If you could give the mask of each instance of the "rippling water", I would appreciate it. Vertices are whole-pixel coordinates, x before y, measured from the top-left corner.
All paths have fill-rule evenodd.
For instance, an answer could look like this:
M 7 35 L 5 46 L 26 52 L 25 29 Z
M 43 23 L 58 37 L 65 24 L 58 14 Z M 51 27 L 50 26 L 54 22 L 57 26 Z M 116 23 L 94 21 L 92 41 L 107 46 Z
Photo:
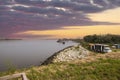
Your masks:
M 0 41 L 0 71 L 4 71 L 7 70 L 9 64 L 11 64 L 15 66 L 17 68 L 23 68 L 32 66 L 36 65 L 40 65 L 41 63 L 42 62 L 52 55 L 54 53 L 66 47 L 76 44 L 77 43 L 75 43 L 71 41 L 64 43 L 66 44 L 57 43 L 56 40 L 13 40 L 13 41 L 11 40 L 9 41 Z

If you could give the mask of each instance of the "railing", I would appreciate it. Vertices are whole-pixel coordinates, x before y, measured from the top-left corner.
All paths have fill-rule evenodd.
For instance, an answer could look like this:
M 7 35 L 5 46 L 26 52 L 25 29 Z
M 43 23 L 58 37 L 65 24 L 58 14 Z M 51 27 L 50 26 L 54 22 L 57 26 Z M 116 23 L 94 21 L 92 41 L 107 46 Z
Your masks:
M 24 73 L 17 73 L 19 74 L 14 74 L 1 77 L 0 76 L 0 80 L 8 80 L 16 78 L 21 78 L 23 80 L 28 80 L 26 74 Z

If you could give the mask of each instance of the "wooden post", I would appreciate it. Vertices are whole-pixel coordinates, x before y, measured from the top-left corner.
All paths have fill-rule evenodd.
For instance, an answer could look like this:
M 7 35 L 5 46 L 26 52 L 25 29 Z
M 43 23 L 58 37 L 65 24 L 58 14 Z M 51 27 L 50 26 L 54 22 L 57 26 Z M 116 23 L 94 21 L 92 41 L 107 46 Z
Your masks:
M 17 73 L 19 74 L 14 74 L 1 77 L 0 76 L 0 80 L 7 80 L 16 78 L 20 78 L 21 76 L 22 80 L 28 80 L 25 74 L 26 73 Z
M 26 73 L 22 73 L 22 79 L 24 80 L 28 80 L 25 74 Z

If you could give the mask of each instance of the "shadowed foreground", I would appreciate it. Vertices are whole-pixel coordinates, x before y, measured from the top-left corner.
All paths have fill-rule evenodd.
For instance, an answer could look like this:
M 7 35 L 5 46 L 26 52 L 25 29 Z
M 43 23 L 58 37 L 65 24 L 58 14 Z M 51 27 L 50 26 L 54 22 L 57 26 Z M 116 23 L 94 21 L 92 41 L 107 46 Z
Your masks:
M 22 71 L 26 72 L 26 74 L 29 79 L 30 80 L 120 80 L 120 52 L 116 52 L 116 53 L 99 54 L 93 54 L 88 57 L 84 58 L 85 59 L 80 59 L 68 62 L 60 62 L 52 63 L 47 65 L 43 65 L 39 67 L 33 67 L 29 69 L 20 71 L 19 70 L 12 73 L 24 72 Z M 2 76 L 4 75 L 8 73 L 1 73 L 0 75 Z

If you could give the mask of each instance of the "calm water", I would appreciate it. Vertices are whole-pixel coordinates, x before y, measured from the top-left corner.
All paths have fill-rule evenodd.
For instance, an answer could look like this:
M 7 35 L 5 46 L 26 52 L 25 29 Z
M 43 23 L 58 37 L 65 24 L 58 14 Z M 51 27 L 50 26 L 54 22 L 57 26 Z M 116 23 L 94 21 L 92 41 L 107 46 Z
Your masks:
M 18 68 L 22 68 L 29 67 L 35 65 L 40 65 L 41 63 L 42 62 L 52 55 L 54 53 L 66 47 L 76 44 L 77 43 L 70 42 L 72 41 L 66 42 L 66 44 L 57 43 L 56 40 L 16 40 L 16 41 L 14 40 L 12 41 L 0 41 L 0 71 L 1 71 L 7 70 L 9 64 L 11 64 Z

